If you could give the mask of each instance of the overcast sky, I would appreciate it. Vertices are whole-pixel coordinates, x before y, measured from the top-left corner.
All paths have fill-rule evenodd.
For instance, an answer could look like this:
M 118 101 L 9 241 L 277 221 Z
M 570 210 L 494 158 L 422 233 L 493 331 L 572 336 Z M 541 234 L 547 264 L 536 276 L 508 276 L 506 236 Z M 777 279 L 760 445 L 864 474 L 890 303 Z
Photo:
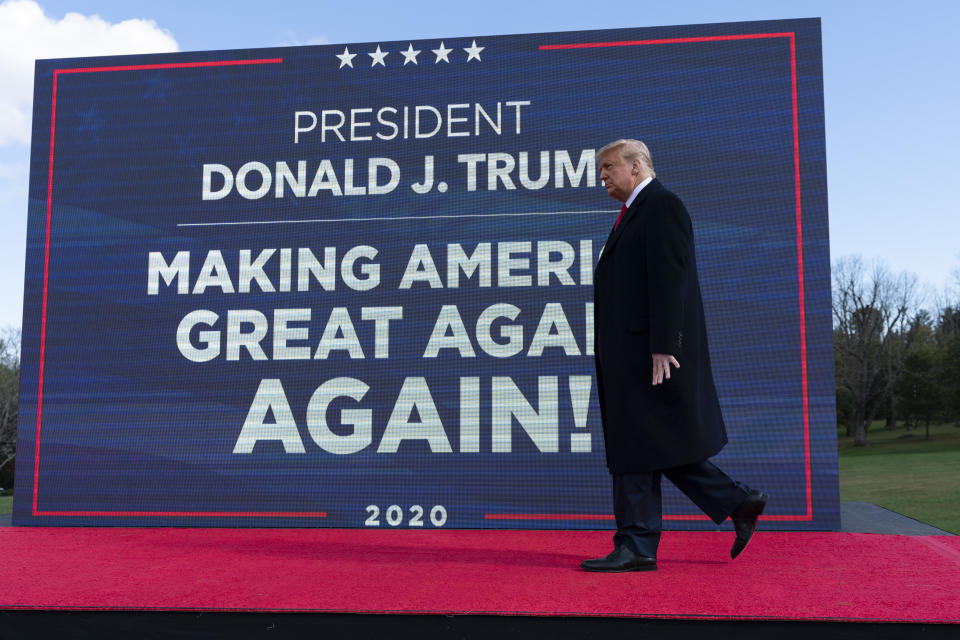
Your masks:
M 960 211 L 957 184 L 960 179 L 960 53 L 960 1 L 916 1 L 906 11 L 903 1 L 726 1 L 704 0 L 669 2 L 613 1 L 598 3 L 558 0 L 543 3 L 491 0 L 480 3 L 405 1 L 351 3 L 318 1 L 228 2 L 109 0 L 5 0 L 0 3 L 0 207 L 4 232 L 0 239 L 0 327 L 21 326 L 33 61 L 38 58 L 417 39 L 447 38 L 538 32 L 815 17 L 822 18 L 831 253 L 833 259 L 855 253 L 886 260 L 894 271 L 911 271 L 933 291 L 960 286 Z

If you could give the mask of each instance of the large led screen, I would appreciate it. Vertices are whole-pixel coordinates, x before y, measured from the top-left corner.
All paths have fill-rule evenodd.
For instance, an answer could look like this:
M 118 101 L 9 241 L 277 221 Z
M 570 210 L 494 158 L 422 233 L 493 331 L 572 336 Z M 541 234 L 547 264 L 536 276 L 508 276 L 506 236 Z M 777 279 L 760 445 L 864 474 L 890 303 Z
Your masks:
M 716 460 L 729 474 L 771 494 L 766 528 L 829 529 L 838 525 L 820 29 L 818 20 L 783 21 L 362 43 L 286 48 L 38 61 L 36 71 L 26 273 L 15 524 L 51 525 L 612 528 L 611 482 L 605 463 L 593 357 L 593 271 L 620 207 L 600 186 L 594 150 L 618 138 L 640 138 L 650 147 L 658 179 L 685 202 L 693 223 L 714 375 L 730 442 Z M 668 527 L 714 527 L 672 486 L 664 499 Z

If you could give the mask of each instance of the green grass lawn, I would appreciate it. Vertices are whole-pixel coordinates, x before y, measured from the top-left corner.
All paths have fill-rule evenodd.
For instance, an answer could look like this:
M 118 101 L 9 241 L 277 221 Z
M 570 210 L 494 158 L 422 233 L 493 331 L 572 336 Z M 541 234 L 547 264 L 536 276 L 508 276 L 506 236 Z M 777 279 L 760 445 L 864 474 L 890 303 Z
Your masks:
M 0 515 L 7 514 L 12 512 L 13 496 L 0 496 Z
M 885 429 L 880 421 L 873 424 L 868 434 L 869 447 L 853 447 L 852 438 L 839 437 L 839 476 L 841 501 L 870 502 L 952 533 L 960 534 L 960 430 L 951 424 L 931 426 L 929 440 L 925 440 L 923 428 L 907 432 L 902 426 L 892 431 Z

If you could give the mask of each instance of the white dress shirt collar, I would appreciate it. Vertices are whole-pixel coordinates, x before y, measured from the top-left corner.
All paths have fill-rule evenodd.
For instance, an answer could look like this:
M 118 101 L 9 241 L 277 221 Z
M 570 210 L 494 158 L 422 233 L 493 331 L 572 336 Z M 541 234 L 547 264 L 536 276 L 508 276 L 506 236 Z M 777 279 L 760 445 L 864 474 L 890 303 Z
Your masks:
M 629 208 L 641 190 L 651 182 L 653 178 L 651 175 L 647 178 L 637 185 L 625 203 L 626 207 Z

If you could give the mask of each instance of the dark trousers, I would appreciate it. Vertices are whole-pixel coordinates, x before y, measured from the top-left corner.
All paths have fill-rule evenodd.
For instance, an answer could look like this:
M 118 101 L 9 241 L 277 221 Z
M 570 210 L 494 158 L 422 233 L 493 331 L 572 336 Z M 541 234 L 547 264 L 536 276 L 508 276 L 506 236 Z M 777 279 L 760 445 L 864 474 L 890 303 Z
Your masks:
M 743 503 L 750 491 L 746 486 L 733 480 L 708 460 L 673 468 L 633 474 L 613 474 L 614 507 L 617 529 L 614 539 L 615 545 L 625 545 L 639 555 L 655 558 L 662 530 L 661 476 L 665 476 L 674 484 L 718 525 Z

